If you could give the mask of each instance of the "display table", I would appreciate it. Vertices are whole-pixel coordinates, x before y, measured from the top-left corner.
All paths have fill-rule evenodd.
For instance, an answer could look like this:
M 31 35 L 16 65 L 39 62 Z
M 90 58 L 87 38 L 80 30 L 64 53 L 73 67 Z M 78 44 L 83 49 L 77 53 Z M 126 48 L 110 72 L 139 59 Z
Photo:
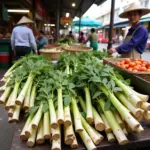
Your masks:
M 12 55 L 11 44 L 10 40 L 6 40 L 0 39 L 0 68 L 7 69 L 12 65 Z
M 144 148 L 144 150 L 147 150 L 150 149 L 150 123 L 141 122 L 145 130 L 143 132 L 139 134 L 137 133 L 133 133 L 128 135 L 129 143 L 125 145 L 118 145 L 116 141 L 116 143 L 108 143 L 106 136 L 99 146 L 97 146 L 97 149 L 100 150 L 124 150 L 133 149 L 135 150 L 140 148 Z M 18 124 L 16 126 L 12 143 L 11 150 L 27 150 L 28 147 L 27 147 L 25 142 L 21 141 L 19 136 L 25 123 L 23 119 L 21 120 L 22 117 L 20 117 L 20 120 Z M 46 143 L 42 145 L 36 145 L 35 147 L 31 148 L 28 149 L 31 150 L 50 150 L 51 146 L 49 143 Z M 87 149 L 82 145 L 84 144 L 80 144 L 78 150 L 83 150 Z M 62 145 L 62 150 L 71 150 L 71 148 Z M 81 142 L 80 138 L 77 138 L 79 144 L 80 140 Z M 75 150 L 77 150 L 76 148 Z M 146 148 L 147 146 L 147 149 Z

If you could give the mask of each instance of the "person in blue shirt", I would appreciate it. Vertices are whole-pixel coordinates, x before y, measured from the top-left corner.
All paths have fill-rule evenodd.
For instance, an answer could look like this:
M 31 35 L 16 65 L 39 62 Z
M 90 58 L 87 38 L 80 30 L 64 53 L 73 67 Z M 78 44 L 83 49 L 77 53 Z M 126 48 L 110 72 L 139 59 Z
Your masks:
M 124 58 L 126 58 L 124 57 L 135 58 L 141 58 L 141 55 L 144 51 L 146 47 L 148 36 L 148 30 L 139 22 L 141 17 L 146 14 L 150 13 L 150 9 L 144 8 L 139 5 L 140 4 L 134 3 L 133 2 L 125 11 L 118 16 L 121 18 L 128 18 L 129 21 L 131 25 L 131 27 L 128 31 L 127 35 L 122 45 L 119 46 L 115 48 L 110 48 L 108 51 L 109 54 L 111 54 L 115 52 L 117 52 L 122 55 L 120 56 Z
M 48 45 L 48 40 L 45 36 L 44 30 L 43 32 L 41 29 L 38 39 L 36 40 L 38 47 L 38 49 L 44 48 L 44 46 Z
M 11 42 L 12 50 L 13 50 L 15 55 L 16 55 L 16 59 L 18 59 L 22 56 L 28 55 L 33 49 L 36 54 L 37 52 L 37 47 L 35 39 L 32 31 L 29 27 L 29 24 L 34 22 L 28 18 L 24 16 L 23 16 L 17 24 L 17 26 L 13 29 L 11 38 Z

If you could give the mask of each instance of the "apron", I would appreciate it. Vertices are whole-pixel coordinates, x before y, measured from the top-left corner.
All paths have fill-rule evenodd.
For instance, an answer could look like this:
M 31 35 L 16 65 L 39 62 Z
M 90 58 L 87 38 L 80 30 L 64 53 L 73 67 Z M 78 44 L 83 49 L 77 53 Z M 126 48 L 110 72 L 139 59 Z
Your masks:
M 121 53 L 121 58 L 141 58 L 141 55 L 134 47 L 130 52 L 122 54 Z M 141 26 L 141 24 L 132 34 L 131 36 L 126 36 L 126 38 L 125 38 L 123 43 L 125 43 L 131 40 L 131 39 L 136 32 Z
M 92 47 L 94 51 L 98 51 L 98 42 L 91 42 L 90 45 L 90 47 Z

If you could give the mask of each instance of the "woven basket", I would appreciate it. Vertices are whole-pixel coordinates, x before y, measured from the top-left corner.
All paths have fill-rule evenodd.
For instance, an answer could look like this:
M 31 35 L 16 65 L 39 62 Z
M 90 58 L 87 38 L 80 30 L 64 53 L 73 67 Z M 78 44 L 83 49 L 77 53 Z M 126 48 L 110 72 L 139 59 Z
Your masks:
M 126 69 L 119 67 L 121 66 L 116 65 L 116 62 L 118 62 L 125 59 L 126 58 L 104 58 L 103 61 L 105 64 L 108 64 L 120 70 L 128 73 L 132 75 L 137 76 L 145 80 L 150 82 L 150 73 L 148 72 L 133 72 Z
M 54 52 L 54 51 L 43 51 L 42 49 L 38 51 L 40 52 L 40 54 L 44 55 L 48 60 L 58 60 L 61 54 L 63 54 L 64 52 L 63 50 L 61 50 L 61 46 L 58 45 L 53 45 L 56 46 L 56 47 L 53 48 L 48 48 L 48 49 L 56 49 L 57 50 L 59 50 Z M 46 48 L 45 49 L 46 49 Z M 60 50 L 61 50 L 61 51 Z
M 90 47 L 81 46 L 75 45 L 77 46 L 73 45 L 75 46 L 69 46 L 65 48 L 63 46 L 63 49 L 64 51 L 73 53 L 87 51 L 88 52 L 94 50 Z

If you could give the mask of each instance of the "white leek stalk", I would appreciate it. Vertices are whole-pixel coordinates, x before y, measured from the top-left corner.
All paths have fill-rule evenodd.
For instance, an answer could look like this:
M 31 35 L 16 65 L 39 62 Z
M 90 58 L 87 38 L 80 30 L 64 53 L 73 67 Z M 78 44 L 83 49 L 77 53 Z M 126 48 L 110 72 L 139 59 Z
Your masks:
M 31 123 L 32 124 L 32 128 L 37 128 L 41 119 L 43 112 L 42 113 L 43 104 L 41 104 L 38 110 L 33 119 Z
M 105 132 L 108 133 L 112 131 L 112 130 L 104 114 L 101 114 L 102 119 L 105 125 Z
M 100 88 L 108 98 L 108 95 L 112 103 L 119 113 L 121 115 L 122 119 L 124 119 L 128 124 L 133 131 L 135 131 L 139 126 L 140 125 L 138 121 L 126 110 L 128 109 L 124 107 L 120 102 L 114 95 L 115 94 L 111 93 L 112 92 L 108 90 L 103 86 L 100 87 Z
M 29 105 L 30 108 L 34 106 L 36 95 L 36 87 L 35 84 L 32 88 L 30 100 L 30 107 Z
M 50 123 L 49 110 L 48 111 L 44 113 L 43 125 L 43 129 L 44 139 L 50 139 L 51 135 L 50 133 L 51 133 L 50 127 Z
M 142 106 L 140 107 L 143 109 L 147 111 L 149 111 L 150 109 L 150 103 L 147 102 L 143 102 Z
M 0 100 L 0 104 L 4 104 L 9 96 L 9 95 L 11 91 L 11 87 L 7 87 L 3 94 L 1 95 Z
M 12 97 L 12 93 L 14 92 L 12 92 L 9 97 L 6 103 L 5 108 L 7 110 L 11 109 L 10 108 L 10 105 Z
M 61 133 L 60 129 L 61 131 L 60 126 L 58 126 L 58 130 L 59 138 L 55 140 L 52 141 L 52 148 L 50 149 L 55 150 L 61 150 Z M 54 130 L 56 129 L 51 129 Z
M 93 116 L 92 105 L 91 100 L 90 91 L 88 87 L 86 87 L 84 88 L 86 100 L 86 111 L 87 117 L 86 115 L 86 119 L 91 125 L 93 122 Z
M 149 98 L 149 96 L 147 95 L 142 94 L 137 92 L 131 88 L 130 88 L 136 96 L 138 96 L 143 102 L 147 102 Z
M 12 109 L 11 107 L 8 112 L 8 116 L 11 117 L 13 117 L 14 111 L 13 107 Z
M 56 129 L 58 126 L 56 113 L 55 108 L 53 102 L 53 100 L 51 99 L 47 102 L 49 102 L 49 108 L 50 112 L 49 110 L 50 114 L 50 118 L 51 128 L 52 128 Z
M 33 81 L 33 80 L 35 76 L 31 73 L 30 73 L 25 84 L 23 88 L 19 94 L 16 100 L 16 104 L 21 105 L 22 105 L 23 102 L 27 93 L 29 86 Z
M 136 132 L 139 133 L 143 132 L 144 130 L 144 129 L 140 124 L 139 128 L 136 129 Z
M 106 134 L 108 141 L 109 142 L 111 143 L 116 141 L 116 139 L 113 133 L 111 132 L 107 133 Z
M 73 143 L 71 144 L 71 148 L 74 148 L 72 149 L 77 148 L 78 148 L 78 145 L 76 137 L 74 135 Z
M 73 132 L 74 134 L 73 129 L 72 123 L 70 126 L 65 126 L 64 124 L 64 135 L 68 138 L 72 137 L 74 135 Z
M 115 118 L 115 117 L 111 111 L 109 110 L 105 111 L 104 109 L 105 101 L 101 98 L 99 101 L 99 103 L 106 117 L 107 121 L 108 121 L 110 126 L 111 126 L 113 132 L 119 144 L 123 145 L 124 144 L 128 143 L 128 140 L 125 135 L 123 131 L 119 125 L 116 119 Z
M 72 108 L 74 120 L 75 130 L 77 132 L 82 132 L 83 130 L 83 128 L 81 120 L 80 115 L 77 104 L 74 98 L 72 96 Z
M 57 114 L 58 118 L 58 124 L 63 124 L 64 122 L 64 114 L 63 105 L 62 92 L 62 87 L 58 89 L 57 88 L 58 96 L 58 116 Z
M 79 134 L 81 138 L 87 149 L 88 150 L 96 150 L 97 149 L 93 142 L 88 134 L 85 130 L 84 128 L 82 132 L 79 132 Z
M 43 129 L 43 117 L 40 121 L 37 132 L 36 143 L 39 144 L 43 144 L 45 140 L 44 138 Z
M 24 101 L 23 106 L 24 109 L 28 110 L 30 106 L 30 100 L 31 94 L 32 82 L 29 86 L 27 93 L 27 94 Z
M 10 108 L 14 108 L 15 107 L 15 103 L 17 96 L 20 84 L 20 82 L 15 82 L 15 84 L 12 94 L 12 96 L 10 104 Z
M 136 108 L 128 101 L 126 96 L 120 92 L 119 92 L 115 93 L 115 94 L 120 101 L 132 112 L 132 114 L 138 118 L 140 115 L 141 117 L 141 112 L 139 108 Z
M 89 135 L 92 140 L 93 141 L 95 145 L 98 145 L 101 141 L 101 139 L 98 135 L 97 137 L 97 133 L 93 130 L 95 129 L 91 127 L 81 115 L 81 117 L 82 123 L 84 128 Z
M 37 128 L 34 128 L 32 131 L 32 133 L 27 142 L 27 146 L 29 147 L 33 147 L 35 144 L 37 131 Z
M 96 130 L 100 131 L 104 131 L 105 129 L 105 125 L 100 116 L 94 107 L 92 107 L 93 115 L 94 119 L 94 123 Z
M 21 107 L 20 105 L 15 105 L 14 113 L 13 114 L 12 119 L 16 122 L 20 121 L 19 120 L 20 113 Z
M 34 115 L 30 115 L 27 120 L 20 135 L 20 139 L 23 140 L 23 141 L 28 139 L 29 138 L 25 135 L 25 131 L 28 127 L 32 120 Z
M 51 129 L 52 136 L 52 140 L 58 140 L 60 137 L 60 128 L 59 125 L 56 129 L 52 128 Z
M 123 91 L 128 98 L 128 99 L 136 108 L 140 108 L 142 104 L 142 100 L 135 94 L 133 92 L 130 88 L 131 87 L 129 87 L 123 83 L 119 80 L 115 78 L 112 79 L 115 81 L 115 82 Z
M 65 107 L 64 110 L 64 125 L 66 126 L 70 126 L 72 124 L 70 110 L 70 106 L 69 105 Z
M 12 117 L 8 117 L 8 121 L 9 123 L 13 123 Z

